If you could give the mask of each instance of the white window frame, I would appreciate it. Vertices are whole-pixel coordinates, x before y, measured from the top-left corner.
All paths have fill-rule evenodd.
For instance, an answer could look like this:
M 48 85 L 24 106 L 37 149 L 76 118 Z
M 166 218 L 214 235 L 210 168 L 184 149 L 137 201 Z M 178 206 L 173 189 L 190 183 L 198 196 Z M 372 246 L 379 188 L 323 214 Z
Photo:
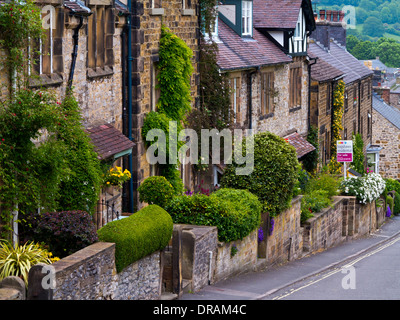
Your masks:
M 242 1 L 242 36 L 252 36 L 252 1 L 244 0 L 246 1 Z

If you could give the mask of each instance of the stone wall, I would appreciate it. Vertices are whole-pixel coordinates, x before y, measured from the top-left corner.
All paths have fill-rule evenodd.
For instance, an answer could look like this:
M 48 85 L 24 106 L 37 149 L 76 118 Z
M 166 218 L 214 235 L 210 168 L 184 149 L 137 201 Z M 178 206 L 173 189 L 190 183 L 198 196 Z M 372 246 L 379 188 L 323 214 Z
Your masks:
M 240 273 L 255 270 L 257 263 L 257 243 L 258 239 L 257 234 L 257 229 L 243 239 L 226 243 L 218 243 L 216 262 L 216 268 L 213 277 L 215 282 L 222 280 Z M 234 255 L 232 249 L 234 247 L 236 252 Z
M 398 152 L 400 144 L 400 130 L 378 112 L 373 110 L 372 116 L 373 122 L 373 137 L 372 142 L 374 145 L 378 145 L 384 148 L 380 151 L 379 158 L 379 173 L 385 178 L 400 179 L 400 166 L 399 164 L 400 156 Z
M 98 242 L 58 261 L 52 264 L 55 273 L 56 285 L 52 293 L 52 300 L 141 300 L 160 299 L 161 293 L 161 274 L 160 251 L 157 251 L 135 262 L 127 267 L 119 273 L 116 272 L 115 261 L 115 244 L 111 243 Z M 28 299 L 36 299 L 40 294 L 28 292 Z M 40 284 L 41 279 L 31 280 L 30 274 L 30 283 L 35 287 L 34 283 L 39 281 Z

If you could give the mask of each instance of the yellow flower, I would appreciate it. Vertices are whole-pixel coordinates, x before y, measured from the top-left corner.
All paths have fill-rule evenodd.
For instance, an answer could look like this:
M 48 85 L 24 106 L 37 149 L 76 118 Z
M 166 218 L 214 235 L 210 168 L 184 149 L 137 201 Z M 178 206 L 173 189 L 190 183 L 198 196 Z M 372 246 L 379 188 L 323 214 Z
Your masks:
M 110 184 L 109 180 L 108 182 L 107 180 L 107 184 Z

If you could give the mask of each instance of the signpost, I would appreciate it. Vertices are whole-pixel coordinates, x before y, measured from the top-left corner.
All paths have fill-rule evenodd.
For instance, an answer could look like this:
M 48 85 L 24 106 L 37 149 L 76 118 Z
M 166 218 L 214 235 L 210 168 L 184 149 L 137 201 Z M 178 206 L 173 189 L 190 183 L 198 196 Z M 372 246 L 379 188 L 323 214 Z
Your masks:
M 344 177 L 346 180 L 347 176 L 347 165 L 348 161 L 349 163 L 353 162 L 353 141 L 351 140 L 338 140 L 337 143 L 337 162 L 343 162 L 344 164 Z

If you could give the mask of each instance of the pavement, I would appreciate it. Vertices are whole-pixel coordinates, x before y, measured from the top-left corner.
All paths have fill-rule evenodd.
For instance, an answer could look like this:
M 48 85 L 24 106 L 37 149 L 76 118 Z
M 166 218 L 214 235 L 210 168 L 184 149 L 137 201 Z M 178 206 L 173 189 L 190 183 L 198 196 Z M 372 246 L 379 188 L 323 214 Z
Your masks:
M 291 261 L 279 266 L 270 267 L 261 271 L 245 273 L 205 287 L 197 293 L 186 293 L 178 300 L 259 300 L 264 299 L 275 292 L 305 279 L 313 276 L 344 263 L 348 260 L 353 259 L 387 242 L 400 235 L 400 216 L 395 216 L 391 218 L 376 231 L 361 238 L 347 241 L 337 246 L 318 253 L 313 254 L 297 260 Z

